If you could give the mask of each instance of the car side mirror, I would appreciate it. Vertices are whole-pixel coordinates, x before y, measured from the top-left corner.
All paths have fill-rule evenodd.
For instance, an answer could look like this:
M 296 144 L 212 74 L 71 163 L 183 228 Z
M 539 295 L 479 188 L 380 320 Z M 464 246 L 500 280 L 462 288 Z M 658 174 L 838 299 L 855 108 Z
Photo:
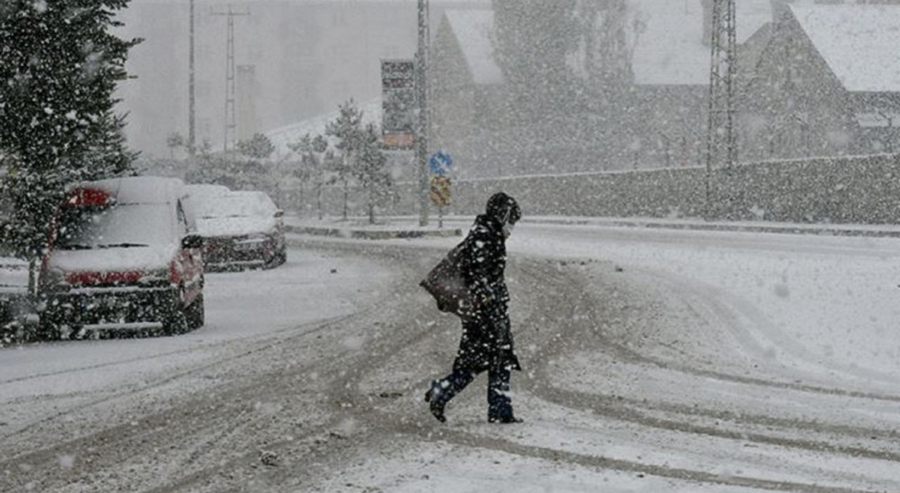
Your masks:
M 280 209 L 276 211 L 274 215 L 275 218 L 283 218 L 284 214 L 284 211 Z
M 204 244 L 204 240 L 202 236 L 195 234 L 191 234 L 186 236 L 182 239 L 182 248 L 189 249 L 195 249 L 202 248 Z

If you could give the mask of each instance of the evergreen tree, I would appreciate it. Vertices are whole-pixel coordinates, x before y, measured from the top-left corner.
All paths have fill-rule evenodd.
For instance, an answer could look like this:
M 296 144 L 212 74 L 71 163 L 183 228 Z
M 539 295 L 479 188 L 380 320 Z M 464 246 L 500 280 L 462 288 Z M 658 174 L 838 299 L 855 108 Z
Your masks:
M 331 171 L 336 174 L 336 180 L 343 185 L 343 211 L 342 216 L 345 221 L 348 217 L 349 184 L 354 172 L 364 138 L 364 132 L 362 128 L 362 111 L 358 109 L 353 99 L 339 106 L 339 114 L 336 120 L 328 123 L 325 134 L 336 139 L 335 149 L 339 152 L 338 159 L 331 162 Z
M 0 152 L 12 160 L 4 183 L 13 207 L 11 221 L 12 240 L 18 253 L 32 260 L 33 268 L 47 244 L 50 223 L 67 185 L 75 181 L 97 179 L 128 172 L 135 155 L 126 149 L 122 135 L 123 117 L 115 116 L 113 94 L 118 82 L 128 78 L 124 67 L 128 50 L 140 40 L 123 40 L 110 33 L 121 24 L 113 19 L 116 12 L 127 6 L 129 0 L 4 0 L 0 10 Z M 37 283 L 32 275 L 31 287 L 33 293 Z
M 289 149 L 300 156 L 299 168 L 295 171 L 295 175 L 301 182 L 301 203 L 302 201 L 302 186 L 309 181 L 313 182 L 317 213 L 320 221 L 323 217 L 321 197 L 325 182 L 325 169 L 324 162 L 325 154 L 328 149 L 328 142 L 321 134 L 314 137 L 307 133 L 296 142 L 288 145 Z
M 386 169 L 387 159 L 380 142 L 380 132 L 374 124 L 368 124 L 365 129 L 361 143 L 358 163 L 354 170 L 354 175 L 367 198 L 367 206 L 370 225 L 375 223 L 375 205 L 384 198 L 391 184 L 391 178 Z
M 261 160 L 253 157 L 232 153 L 201 151 L 197 157 L 196 166 L 187 174 L 186 179 L 193 183 L 207 183 L 223 185 L 235 190 L 265 190 L 270 188 L 272 177 L 271 163 L 265 163 Z
M 238 151 L 242 154 L 249 157 L 262 160 L 268 160 L 276 150 L 274 145 L 268 137 L 260 133 L 256 133 L 248 140 L 239 141 L 236 146 Z
M 177 132 L 172 132 L 167 136 L 166 140 L 166 144 L 170 151 L 170 158 L 174 160 L 176 150 L 180 148 L 185 148 L 187 145 L 187 140 L 181 133 Z
M 312 142 L 312 149 L 317 160 L 316 167 L 317 171 L 315 175 L 315 186 L 316 204 L 319 220 L 323 219 L 322 195 L 325 183 L 325 162 L 329 149 L 328 140 L 323 135 L 317 135 Z

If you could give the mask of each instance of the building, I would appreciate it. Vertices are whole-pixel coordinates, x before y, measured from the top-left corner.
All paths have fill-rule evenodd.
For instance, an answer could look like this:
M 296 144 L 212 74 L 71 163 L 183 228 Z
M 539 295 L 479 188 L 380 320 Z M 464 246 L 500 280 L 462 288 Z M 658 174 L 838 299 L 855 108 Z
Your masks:
M 896 47 L 900 45 L 900 4 L 816 4 L 806 3 L 799 5 L 782 4 L 773 32 L 748 88 L 745 114 L 748 121 L 747 146 L 762 151 L 754 157 L 788 157 L 895 152 L 900 144 L 900 62 L 896 55 Z
M 586 105 L 583 112 L 553 121 L 517 122 L 499 118 L 510 114 L 504 78 L 494 59 L 492 41 L 493 13 L 490 9 L 450 10 L 440 21 L 433 47 L 433 141 L 461 158 L 457 160 L 468 176 L 572 172 L 702 164 L 705 158 L 708 92 L 710 65 L 711 2 L 706 0 L 624 0 L 620 16 L 621 48 L 628 74 L 626 83 L 609 104 Z M 771 0 L 740 0 L 737 5 L 739 19 L 737 36 L 746 64 L 752 66 L 766 39 L 772 18 Z M 588 47 L 598 43 L 587 40 L 569 62 L 570 69 L 589 87 L 604 83 L 603 79 L 593 79 L 589 66 L 593 57 Z M 594 95 L 604 92 L 595 86 Z M 603 26 L 602 18 L 593 24 Z
M 631 62 L 634 79 L 633 141 L 629 147 L 636 149 L 631 158 L 646 167 L 704 165 L 706 157 L 706 138 L 711 56 L 712 0 L 628 0 L 630 35 L 633 50 Z M 756 47 L 766 37 L 767 27 L 773 18 L 770 0 L 739 0 L 736 4 L 738 49 L 740 54 L 738 72 L 740 79 L 743 68 L 752 64 L 759 51 Z

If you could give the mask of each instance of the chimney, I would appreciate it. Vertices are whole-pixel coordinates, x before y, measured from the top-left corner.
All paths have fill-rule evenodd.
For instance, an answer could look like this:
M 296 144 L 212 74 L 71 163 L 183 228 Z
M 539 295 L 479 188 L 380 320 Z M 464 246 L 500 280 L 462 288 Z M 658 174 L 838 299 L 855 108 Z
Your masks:
M 703 24 L 702 37 L 701 41 L 705 47 L 711 45 L 712 36 L 713 6 L 714 0 L 701 0 L 703 15 Z

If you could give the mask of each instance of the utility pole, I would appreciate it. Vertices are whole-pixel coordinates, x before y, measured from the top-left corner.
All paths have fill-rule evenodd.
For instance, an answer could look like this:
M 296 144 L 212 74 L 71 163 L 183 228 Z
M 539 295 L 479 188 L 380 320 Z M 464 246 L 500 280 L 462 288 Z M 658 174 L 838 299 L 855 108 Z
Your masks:
M 189 112 L 188 139 L 188 152 L 190 157 L 194 157 L 196 150 L 196 112 L 195 89 L 195 0 L 190 0 L 189 9 L 190 13 L 189 30 Z
M 737 57 L 735 0 L 712 0 L 711 55 L 707 140 L 707 156 L 705 181 L 706 205 L 706 216 L 710 217 L 712 210 L 712 192 L 711 187 L 713 165 L 722 165 L 728 170 L 737 163 L 737 152 L 735 110 L 735 100 Z
M 420 211 L 419 226 L 428 226 L 429 206 L 429 182 L 427 169 L 428 151 L 428 85 L 427 72 L 429 35 L 428 30 L 428 0 L 418 0 L 418 46 L 415 63 L 416 73 L 416 88 L 418 104 L 418 114 L 416 134 L 416 164 L 418 171 L 420 189 L 419 205 Z
M 234 12 L 229 4 L 227 12 L 212 12 L 211 15 L 216 16 L 227 16 L 226 76 L 225 116 L 224 139 L 223 148 L 226 153 L 233 149 L 236 141 L 236 121 L 235 100 L 236 96 L 235 83 L 236 76 L 235 67 L 235 47 L 234 24 L 234 17 L 239 16 L 249 16 L 250 12 Z

